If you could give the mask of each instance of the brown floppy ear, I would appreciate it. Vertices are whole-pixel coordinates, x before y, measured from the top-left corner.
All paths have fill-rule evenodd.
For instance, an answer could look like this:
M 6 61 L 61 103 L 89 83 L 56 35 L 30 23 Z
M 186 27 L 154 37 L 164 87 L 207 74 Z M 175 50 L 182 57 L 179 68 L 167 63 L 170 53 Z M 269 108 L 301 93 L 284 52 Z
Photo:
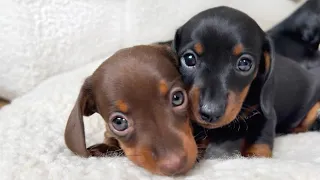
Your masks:
M 68 148 L 74 153 L 80 156 L 86 157 L 90 156 L 86 148 L 85 135 L 83 119 L 83 116 L 89 116 L 96 112 L 96 108 L 92 95 L 91 77 L 88 77 L 82 86 L 79 94 L 75 104 L 72 110 L 67 123 L 64 136 L 65 138 L 65 142 Z
M 275 80 L 274 71 L 275 57 L 272 40 L 266 35 L 262 49 L 261 62 L 260 60 L 259 71 L 259 75 L 261 79 L 262 83 L 262 87 L 260 95 L 260 105 L 264 115 L 269 119 L 273 119 L 276 118 L 275 111 L 273 107 L 274 103 L 274 96 L 275 98 L 274 91 L 275 91 L 274 86 L 274 78 Z

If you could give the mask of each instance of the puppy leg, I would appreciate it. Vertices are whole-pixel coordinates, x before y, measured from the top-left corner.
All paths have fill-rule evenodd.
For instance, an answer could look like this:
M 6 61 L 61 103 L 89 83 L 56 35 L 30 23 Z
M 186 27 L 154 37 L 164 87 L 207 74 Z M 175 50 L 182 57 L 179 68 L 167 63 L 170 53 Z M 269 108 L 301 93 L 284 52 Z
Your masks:
M 124 154 L 122 150 L 119 145 L 118 141 L 114 138 L 110 137 L 107 136 L 107 133 L 105 133 L 105 138 L 103 143 L 93 145 L 88 148 L 87 149 L 91 156 L 97 157 L 112 156 L 119 156 Z
M 320 102 L 317 102 L 309 111 L 304 119 L 298 126 L 299 127 L 294 128 L 292 131 L 293 133 L 297 133 L 304 132 L 308 131 L 309 129 L 316 120 L 318 116 L 318 112 L 320 108 Z
M 254 126 L 250 129 L 248 129 L 248 134 L 245 139 L 242 147 L 241 148 L 241 152 L 242 156 L 249 157 L 272 157 L 273 141 L 274 143 L 275 133 L 275 127 L 276 121 L 272 119 L 268 119 L 259 117 L 261 118 L 259 119 L 254 119 L 252 120 L 256 122 L 253 122 Z
M 272 157 L 272 151 L 271 147 L 267 144 L 246 144 L 245 140 L 244 142 L 241 153 L 243 157 Z

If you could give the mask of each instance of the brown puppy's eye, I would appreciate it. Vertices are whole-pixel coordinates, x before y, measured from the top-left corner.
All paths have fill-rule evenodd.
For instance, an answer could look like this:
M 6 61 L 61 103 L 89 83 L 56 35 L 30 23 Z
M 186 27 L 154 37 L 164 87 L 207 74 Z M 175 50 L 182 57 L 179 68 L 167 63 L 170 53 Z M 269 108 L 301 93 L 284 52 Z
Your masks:
M 172 105 L 175 106 L 179 106 L 183 104 L 184 102 L 184 95 L 182 91 L 178 91 L 174 93 L 173 92 L 172 99 Z
M 128 127 L 128 121 L 124 118 L 120 116 L 116 116 L 112 121 L 112 125 L 114 128 L 115 129 L 118 131 L 123 131 L 127 129 Z
M 237 68 L 241 71 L 245 71 L 245 72 L 250 70 L 252 67 L 252 62 L 253 62 L 251 57 L 247 55 L 243 55 L 245 56 L 241 56 L 238 61 L 237 64 Z
M 188 51 L 182 56 L 181 61 L 182 61 L 188 66 L 195 66 L 196 64 L 196 56 L 193 52 L 189 51 Z

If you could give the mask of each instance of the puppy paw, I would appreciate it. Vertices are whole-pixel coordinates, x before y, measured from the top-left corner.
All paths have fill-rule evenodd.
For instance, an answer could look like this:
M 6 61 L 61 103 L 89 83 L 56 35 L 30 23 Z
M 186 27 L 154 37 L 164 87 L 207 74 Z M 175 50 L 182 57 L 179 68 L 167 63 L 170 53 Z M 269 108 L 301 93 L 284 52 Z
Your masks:
M 272 151 L 269 145 L 265 144 L 254 144 L 249 146 L 248 146 L 241 152 L 242 156 L 247 157 L 265 157 L 269 158 L 272 157 Z
M 110 146 L 106 144 L 102 143 L 100 144 L 98 144 L 91 146 L 88 148 L 87 149 L 91 157 L 92 156 L 97 157 L 114 156 L 118 156 L 123 154 L 123 152 L 119 147 L 115 146 Z
M 290 132 L 294 134 L 297 133 L 307 132 L 308 131 L 308 127 L 302 126 L 298 126 L 298 127 L 291 129 Z

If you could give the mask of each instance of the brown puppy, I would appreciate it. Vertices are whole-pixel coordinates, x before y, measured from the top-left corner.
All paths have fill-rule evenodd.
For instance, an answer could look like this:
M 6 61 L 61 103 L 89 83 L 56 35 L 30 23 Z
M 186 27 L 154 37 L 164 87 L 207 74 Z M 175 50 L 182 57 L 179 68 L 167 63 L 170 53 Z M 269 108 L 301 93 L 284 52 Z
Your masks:
M 155 46 L 137 46 L 121 50 L 117 52 L 101 65 L 97 69 L 92 75 L 85 80 L 75 105 L 70 115 L 65 131 L 65 141 L 68 148 L 78 155 L 86 157 L 93 156 L 103 156 L 122 151 L 131 161 L 153 173 L 164 175 L 176 175 L 185 173 L 192 168 L 196 161 L 197 151 L 197 147 L 193 137 L 188 114 L 188 99 L 178 72 L 173 63 L 175 60 L 173 55 L 171 55 L 169 47 L 153 45 Z M 99 113 L 105 121 L 106 125 L 105 139 L 103 143 L 86 148 L 83 117 L 92 115 L 94 113 Z

